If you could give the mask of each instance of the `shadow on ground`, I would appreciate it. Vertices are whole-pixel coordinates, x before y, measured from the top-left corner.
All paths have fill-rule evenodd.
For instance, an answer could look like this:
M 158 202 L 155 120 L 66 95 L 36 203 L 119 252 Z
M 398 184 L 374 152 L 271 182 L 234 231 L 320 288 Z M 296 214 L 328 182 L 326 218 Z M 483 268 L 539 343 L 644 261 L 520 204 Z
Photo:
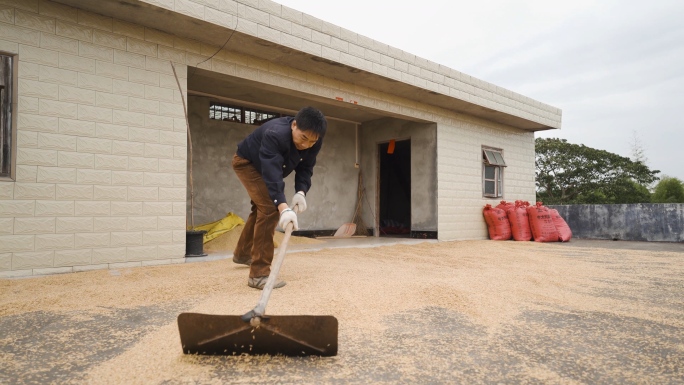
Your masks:
M 113 308 L 100 308 L 95 312 L 74 311 L 61 313 L 43 311 L 26 313 L 4 317 L 0 317 L 0 330 L 2 334 L 0 341 L 0 355 L 3 366 L 0 370 L 0 384 L 37 384 L 62 383 L 80 378 L 88 369 L 117 356 L 136 343 L 145 335 L 175 320 L 181 311 L 193 305 L 187 301 L 159 305 L 138 307 L 129 309 Z

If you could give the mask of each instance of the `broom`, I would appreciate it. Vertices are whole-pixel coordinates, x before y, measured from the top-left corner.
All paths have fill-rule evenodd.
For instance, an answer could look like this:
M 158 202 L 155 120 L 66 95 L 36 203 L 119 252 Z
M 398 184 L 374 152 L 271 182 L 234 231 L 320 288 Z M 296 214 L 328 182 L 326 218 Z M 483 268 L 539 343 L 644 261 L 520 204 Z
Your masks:
M 363 219 L 362 214 L 363 201 L 365 194 L 365 189 L 363 183 L 363 179 L 361 169 L 359 169 L 358 177 L 357 198 L 356 208 L 352 222 L 356 225 L 356 230 L 354 235 L 368 236 L 368 229 Z

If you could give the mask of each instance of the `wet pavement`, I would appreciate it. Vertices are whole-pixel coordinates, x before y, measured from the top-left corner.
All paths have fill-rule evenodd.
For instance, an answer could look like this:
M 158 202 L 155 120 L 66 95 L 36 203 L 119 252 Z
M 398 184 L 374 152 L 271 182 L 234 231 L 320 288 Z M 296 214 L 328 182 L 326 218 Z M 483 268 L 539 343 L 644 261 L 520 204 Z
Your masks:
M 16 357 L 0 369 L 0 384 L 55 384 L 73 381 L 81 376 L 92 367 L 119 355 L 145 335 L 161 326 L 173 321 L 181 311 L 191 305 L 186 301 L 178 303 L 171 303 L 127 309 L 108 309 L 95 313 L 85 313 L 80 311 L 64 312 L 53 312 L 39 311 L 4 317 L 0 317 L 0 363 L 4 357 Z

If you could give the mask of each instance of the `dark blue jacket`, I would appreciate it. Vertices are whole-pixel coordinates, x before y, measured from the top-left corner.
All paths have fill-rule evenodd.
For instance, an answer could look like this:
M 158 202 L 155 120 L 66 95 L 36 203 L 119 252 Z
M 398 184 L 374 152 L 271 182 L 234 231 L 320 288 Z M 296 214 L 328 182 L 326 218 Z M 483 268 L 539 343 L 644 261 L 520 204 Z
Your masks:
M 238 144 L 237 155 L 250 161 L 260 173 L 268 189 L 269 195 L 276 206 L 281 203 L 287 202 L 284 192 L 284 178 L 295 170 L 295 192 L 302 191 L 306 194 L 311 186 L 311 178 L 317 155 L 323 143 L 323 134 L 310 149 L 298 151 L 292 139 L 291 123 L 295 119 L 292 117 L 284 117 L 267 121 Z

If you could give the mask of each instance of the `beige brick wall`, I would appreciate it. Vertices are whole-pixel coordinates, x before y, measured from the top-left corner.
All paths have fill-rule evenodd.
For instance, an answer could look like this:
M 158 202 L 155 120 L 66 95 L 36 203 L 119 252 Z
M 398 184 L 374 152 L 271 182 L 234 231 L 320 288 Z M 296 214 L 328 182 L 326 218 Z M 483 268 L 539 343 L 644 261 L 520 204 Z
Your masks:
M 17 182 L 0 182 L 0 277 L 182 262 L 185 240 L 186 128 L 180 96 L 169 62 L 174 60 L 185 93 L 187 66 L 197 66 L 226 74 L 332 99 L 340 97 L 377 110 L 423 119 L 438 123 L 438 231 L 441 239 L 473 239 L 487 237 L 480 210 L 487 201 L 481 197 L 481 145 L 503 148 L 508 164 L 505 179 L 505 199 L 534 199 L 534 134 L 460 115 L 450 111 L 244 55 L 221 51 L 208 61 L 218 47 L 43 0 L 0 0 L 0 50 L 19 54 L 19 93 Z M 481 81 L 269 1 L 154 1 L 147 2 L 234 29 L 236 16 L 240 17 L 239 30 L 278 43 L 439 92 L 553 126 L 560 125 L 560 110 Z
M 438 196 L 437 197 L 439 240 L 487 239 L 488 235 L 482 212 L 485 204 L 497 205 L 502 199 L 512 201 L 520 199 L 534 202 L 535 196 L 535 150 L 533 133 L 508 128 L 504 126 L 476 119 L 460 118 L 438 124 L 437 142 Z M 482 145 L 502 149 L 507 166 L 504 171 L 503 190 L 503 198 L 492 199 L 482 197 Z
M 174 59 L 182 87 L 186 87 L 185 50 L 173 48 L 174 36 L 47 1 L 27 0 L 1 0 L 0 8 L 0 50 L 19 55 L 19 93 L 17 182 L 0 181 L 0 277 L 57 273 L 104 268 L 181 262 L 185 252 L 185 208 L 186 154 L 186 127 L 180 95 L 169 61 Z M 199 43 L 186 42 L 187 46 L 199 47 Z

